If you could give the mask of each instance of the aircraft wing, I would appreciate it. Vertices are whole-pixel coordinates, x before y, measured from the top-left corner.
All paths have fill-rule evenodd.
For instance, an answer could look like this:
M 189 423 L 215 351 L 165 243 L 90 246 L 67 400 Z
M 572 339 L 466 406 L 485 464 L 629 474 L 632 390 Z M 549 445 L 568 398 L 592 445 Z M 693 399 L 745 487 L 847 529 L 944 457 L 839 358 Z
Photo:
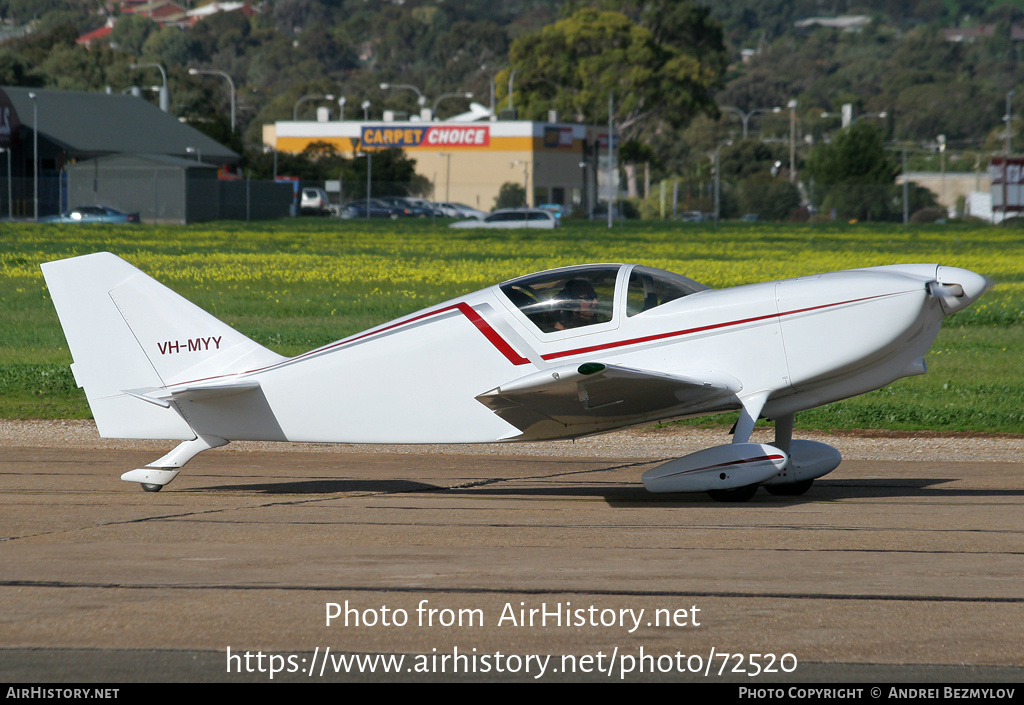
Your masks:
M 525 433 L 532 426 L 545 421 L 554 421 L 565 426 L 593 424 L 608 420 L 635 417 L 638 422 L 649 417 L 662 416 L 668 410 L 677 409 L 684 414 L 687 407 L 696 407 L 738 392 L 742 386 L 739 381 L 727 374 L 709 371 L 696 375 L 672 374 L 599 363 L 583 363 L 544 370 L 512 381 L 475 397 L 502 418 Z

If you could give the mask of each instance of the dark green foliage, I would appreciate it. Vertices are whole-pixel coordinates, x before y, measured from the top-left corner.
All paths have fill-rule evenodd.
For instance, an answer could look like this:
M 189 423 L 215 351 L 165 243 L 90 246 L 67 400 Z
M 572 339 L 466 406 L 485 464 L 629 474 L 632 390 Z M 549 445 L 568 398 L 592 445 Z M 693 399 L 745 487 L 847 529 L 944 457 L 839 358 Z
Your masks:
M 526 192 L 524 186 L 517 183 L 507 182 L 502 185 L 495 203 L 495 209 L 508 208 L 526 207 Z
M 835 210 L 841 219 L 884 220 L 891 218 L 894 210 L 891 189 L 896 171 L 886 152 L 881 131 L 866 121 L 862 121 L 838 132 L 831 143 L 817 146 L 811 153 L 808 167 L 815 180 L 815 193 L 825 211 Z
M 737 185 L 737 198 L 740 211 L 744 214 L 757 214 L 760 220 L 781 221 L 789 219 L 800 207 L 800 193 L 796 186 L 787 179 L 779 176 L 774 177 L 768 172 L 761 172 L 740 181 Z

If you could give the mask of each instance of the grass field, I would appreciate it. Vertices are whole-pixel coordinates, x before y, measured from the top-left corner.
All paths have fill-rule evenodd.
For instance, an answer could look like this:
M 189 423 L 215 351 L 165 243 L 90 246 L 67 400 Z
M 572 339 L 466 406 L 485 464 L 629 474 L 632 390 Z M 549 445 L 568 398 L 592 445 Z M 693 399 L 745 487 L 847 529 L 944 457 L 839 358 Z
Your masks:
M 300 219 L 265 224 L 221 223 L 193 226 L 105 226 L 10 224 L 0 226 L 0 418 L 89 418 L 89 411 L 67 368 L 71 360 L 38 266 L 44 261 L 104 250 L 114 252 L 261 343 L 285 355 L 293 355 L 420 308 L 533 270 L 592 261 L 635 261 L 682 273 L 715 288 L 847 268 L 906 262 L 935 262 L 968 268 L 992 278 L 998 286 L 971 308 L 947 320 L 928 360 L 930 372 L 867 395 L 798 415 L 797 426 L 825 429 L 861 428 L 1024 433 L 1024 235 L 1014 230 L 961 225 L 904 227 L 896 225 L 737 225 L 628 223 L 609 230 L 601 223 L 569 222 L 556 233 L 457 231 L 430 222 L 346 222 Z M 723 416 L 711 423 L 732 423 Z

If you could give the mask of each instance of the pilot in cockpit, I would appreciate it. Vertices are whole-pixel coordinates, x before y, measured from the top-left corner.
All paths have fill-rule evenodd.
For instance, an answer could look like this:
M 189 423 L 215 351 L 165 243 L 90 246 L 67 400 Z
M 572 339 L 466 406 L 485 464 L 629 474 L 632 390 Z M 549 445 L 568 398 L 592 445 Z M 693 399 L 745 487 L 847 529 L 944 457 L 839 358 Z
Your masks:
M 598 296 L 591 282 L 585 279 L 576 278 L 567 281 L 555 299 L 558 303 L 557 318 L 554 325 L 554 330 L 565 330 L 598 323 L 599 303 Z

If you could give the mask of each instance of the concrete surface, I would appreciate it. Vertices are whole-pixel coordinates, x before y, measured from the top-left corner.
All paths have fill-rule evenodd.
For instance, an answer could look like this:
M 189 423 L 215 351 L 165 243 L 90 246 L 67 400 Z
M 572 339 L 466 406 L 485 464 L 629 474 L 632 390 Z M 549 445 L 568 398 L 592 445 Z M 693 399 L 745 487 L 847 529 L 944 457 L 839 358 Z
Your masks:
M 658 496 L 644 492 L 639 475 L 665 458 L 448 452 L 439 447 L 391 454 L 350 447 L 337 450 L 208 451 L 192 461 L 172 484 L 155 495 L 119 480 L 120 473 L 157 458 L 152 449 L 81 448 L 64 442 L 28 447 L 7 439 L 0 444 L 0 676 L 5 683 L 241 681 L 273 681 L 514 680 L 538 680 L 660 680 L 708 682 L 1021 682 L 1024 669 L 1024 462 L 848 460 L 801 498 L 774 497 L 762 491 L 746 504 L 719 504 L 702 495 Z M 336 671 L 340 658 L 400 654 L 401 672 Z M 332 603 L 343 615 L 325 624 Z M 746 675 L 760 666 L 777 672 Z

